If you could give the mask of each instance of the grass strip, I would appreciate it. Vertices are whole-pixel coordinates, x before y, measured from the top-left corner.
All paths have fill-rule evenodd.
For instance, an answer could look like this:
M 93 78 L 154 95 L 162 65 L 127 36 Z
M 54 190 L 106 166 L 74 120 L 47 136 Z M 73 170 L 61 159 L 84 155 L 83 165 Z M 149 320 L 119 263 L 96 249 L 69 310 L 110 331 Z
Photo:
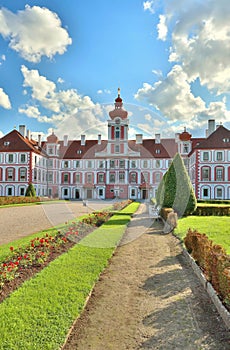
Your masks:
M 55 350 L 60 348 L 64 341 L 67 333 L 73 322 L 80 314 L 85 304 L 86 299 L 92 289 L 100 274 L 107 265 L 109 260 L 113 253 L 116 244 L 121 238 L 131 217 L 130 215 L 115 215 L 107 223 L 96 230 L 67 252 L 55 260 L 32 279 L 26 282 L 16 291 L 0 305 L 0 350 L 17 350 L 21 349 L 34 350 Z M 133 202 L 130 206 L 130 212 L 134 213 L 140 204 Z
M 204 233 L 216 244 L 218 244 L 225 248 L 228 254 L 230 254 L 230 217 L 228 216 L 188 216 L 178 220 L 178 226 L 175 230 L 174 233 L 183 240 L 186 235 L 189 228 L 196 230 L 200 233 Z

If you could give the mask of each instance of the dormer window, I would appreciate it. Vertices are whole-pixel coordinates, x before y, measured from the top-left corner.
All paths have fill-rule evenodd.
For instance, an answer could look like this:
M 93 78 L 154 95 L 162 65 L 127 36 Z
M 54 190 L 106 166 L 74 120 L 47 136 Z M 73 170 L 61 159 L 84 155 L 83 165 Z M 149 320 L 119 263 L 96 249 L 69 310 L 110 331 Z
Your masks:
M 120 124 L 120 118 L 116 118 L 115 121 L 116 124 Z
M 10 142 L 9 141 L 5 141 L 4 144 L 4 146 L 9 146 L 10 144 Z

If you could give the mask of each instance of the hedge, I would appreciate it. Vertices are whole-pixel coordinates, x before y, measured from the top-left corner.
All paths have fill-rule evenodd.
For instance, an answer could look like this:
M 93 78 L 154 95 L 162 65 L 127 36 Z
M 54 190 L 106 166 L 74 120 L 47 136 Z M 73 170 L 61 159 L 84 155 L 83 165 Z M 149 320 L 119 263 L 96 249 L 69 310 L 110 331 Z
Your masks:
M 216 291 L 222 300 L 226 305 L 230 306 L 230 256 L 226 254 L 225 249 L 219 245 L 213 243 L 207 236 L 196 231 L 189 229 L 186 236 L 184 240 L 185 245 L 188 251 L 203 271 L 206 278 L 213 286 Z

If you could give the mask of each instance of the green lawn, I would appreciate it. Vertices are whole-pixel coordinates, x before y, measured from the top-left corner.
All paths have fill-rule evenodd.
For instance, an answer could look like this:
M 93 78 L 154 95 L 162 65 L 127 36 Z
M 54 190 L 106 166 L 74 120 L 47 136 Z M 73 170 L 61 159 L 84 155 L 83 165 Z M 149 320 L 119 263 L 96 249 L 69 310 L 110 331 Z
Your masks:
M 226 249 L 227 253 L 230 254 L 230 217 L 226 216 L 190 216 L 188 217 L 182 218 L 178 220 L 178 226 L 176 230 L 175 229 L 175 234 L 182 239 L 185 237 L 187 232 L 189 228 L 196 230 L 201 233 L 205 233 L 214 243 L 219 244 Z
M 85 304 L 86 299 L 112 255 L 117 244 L 121 238 L 132 215 L 138 209 L 139 203 L 133 203 L 122 211 L 115 215 L 104 225 L 97 229 L 82 240 L 81 243 L 76 245 L 66 253 L 61 255 L 35 276 L 27 281 L 0 304 L 0 350 L 55 350 L 60 348 L 64 341 L 68 331 L 74 321 L 80 314 Z

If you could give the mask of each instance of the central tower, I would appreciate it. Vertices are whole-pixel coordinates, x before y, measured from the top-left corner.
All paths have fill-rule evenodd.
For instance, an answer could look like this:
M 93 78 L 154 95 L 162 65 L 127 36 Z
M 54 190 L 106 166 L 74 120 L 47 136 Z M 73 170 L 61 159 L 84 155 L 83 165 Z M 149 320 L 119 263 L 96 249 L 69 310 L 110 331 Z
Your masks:
M 120 155 L 122 156 L 128 152 L 128 124 L 129 126 L 128 112 L 122 108 L 123 104 L 122 98 L 120 96 L 120 88 L 118 88 L 118 96 L 115 100 L 114 104 L 115 108 L 109 112 L 110 120 L 108 120 L 108 151 L 110 154 L 115 156 Z

